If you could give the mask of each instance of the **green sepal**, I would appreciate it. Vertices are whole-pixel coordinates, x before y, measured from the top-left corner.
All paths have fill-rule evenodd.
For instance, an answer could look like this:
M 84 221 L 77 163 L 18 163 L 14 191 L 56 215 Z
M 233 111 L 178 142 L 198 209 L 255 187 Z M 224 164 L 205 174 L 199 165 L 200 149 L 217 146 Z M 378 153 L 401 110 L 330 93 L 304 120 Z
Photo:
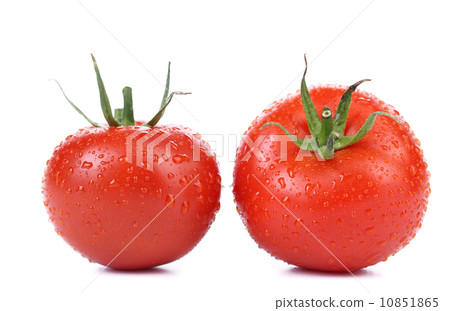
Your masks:
M 165 110 L 171 101 L 174 95 L 185 95 L 192 94 L 189 92 L 172 92 L 168 97 L 165 104 L 161 106 L 160 110 L 156 113 L 154 117 L 148 122 L 142 125 L 142 126 L 146 126 L 150 127 L 154 126 L 158 123 L 162 116 Z
M 321 126 L 321 121 L 319 117 L 316 109 L 313 103 L 309 93 L 308 88 L 306 84 L 306 79 L 305 79 L 308 67 L 306 56 L 306 53 L 304 56 L 305 64 L 305 68 L 302 79 L 301 84 L 301 100 L 304 110 L 307 121 L 308 127 L 312 136 L 317 138 L 319 134 Z
M 355 135 L 351 136 L 343 136 L 337 139 L 334 146 L 334 149 L 337 150 L 341 149 L 356 143 L 359 141 L 371 130 L 378 115 L 381 115 L 389 117 L 401 124 L 402 122 L 396 117 L 388 113 L 384 112 L 374 112 L 368 117 L 360 129 Z
M 326 146 L 319 147 L 316 140 L 313 138 L 302 139 L 297 137 L 289 132 L 284 126 L 277 122 L 267 122 L 261 126 L 258 130 L 262 130 L 269 126 L 276 126 L 280 128 L 301 150 L 312 151 L 318 154 L 321 158 L 326 159 L 332 159 L 334 152 L 334 141 L 335 137 L 332 135 L 330 135 L 328 142 Z
M 67 96 L 60 84 L 57 80 L 52 79 L 52 81 L 56 82 L 56 83 L 60 89 L 66 99 L 73 108 L 81 115 L 85 118 L 85 120 L 89 122 L 92 126 L 96 127 L 100 127 L 102 126 L 93 121 L 89 118 L 73 103 Z
M 122 108 L 116 108 L 114 112 L 114 117 L 118 123 L 119 122 L 121 125 L 122 123 L 124 111 L 124 109 Z
M 320 152 L 319 154 L 323 159 L 328 160 L 333 158 L 335 148 L 334 147 L 335 140 L 335 136 L 331 134 L 325 146 L 319 148 Z
M 160 111 L 164 107 L 167 101 L 168 95 L 169 95 L 170 83 L 170 70 L 171 64 L 169 61 L 168 66 L 167 75 L 166 80 L 164 92 L 160 107 Z M 164 113 L 164 110 L 163 110 L 161 116 L 161 118 Z
M 372 81 L 369 79 L 363 79 L 350 86 L 344 93 L 341 99 L 337 108 L 333 123 L 335 125 L 333 126 L 335 133 L 336 131 L 339 135 L 343 135 L 346 125 L 348 115 L 350 107 L 352 96 L 353 93 L 360 84 L 367 81 Z
M 302 139 L 297 137 L 289 132 L 284 126 L 277 122 L 268 122 L 264 124 L 257 130 L 262 130 L 267 127 L 270 126 L 276 126 L 280 128 L 300 149 L 304 150 L 315 151 L 312 146 L 317 145 L 314 140 L 315 139 Z M 310 142 L 314 141 L 314 143 Z
M 93 55 L 91 54 L 92 59 L 94 64 L 94 67 L 96 74 L 100 97 L 102 111 L 105 118 L 107 122 L 110 127 L 114 127 L 121 126 L 121 124 L 117 122 L 112 114 L 111 107 L 102 79 L 95 59 Z

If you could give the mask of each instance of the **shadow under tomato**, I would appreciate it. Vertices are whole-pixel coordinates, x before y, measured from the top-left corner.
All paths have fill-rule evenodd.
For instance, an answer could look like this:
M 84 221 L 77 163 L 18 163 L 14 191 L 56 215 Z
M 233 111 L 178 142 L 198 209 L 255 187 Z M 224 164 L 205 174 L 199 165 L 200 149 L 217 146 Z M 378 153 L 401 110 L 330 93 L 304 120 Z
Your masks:
M 167 275 L 174 274 L 174 271 L 166 269 L 159 267 L 148 268 L 135 270 L 120 270 L 107 267 L 104 271 L 102 267 L 98 269 L 104 273 L 113 274 L 117 274 L 138 275 Z
M 351 272 L 353 273 L 351 274 L 346 271 L 341 272 L 323 271 L 312 270 L 304 268 L 298 267 L 294 267 L 287 270 L 287 274 L 292 275 L 316 276 L 319 277 L 323 276 L 324 277 L 354 277 L 352 276 L 361 277 L 375 277 L 379 275 L 373 271 L 366 268 Z

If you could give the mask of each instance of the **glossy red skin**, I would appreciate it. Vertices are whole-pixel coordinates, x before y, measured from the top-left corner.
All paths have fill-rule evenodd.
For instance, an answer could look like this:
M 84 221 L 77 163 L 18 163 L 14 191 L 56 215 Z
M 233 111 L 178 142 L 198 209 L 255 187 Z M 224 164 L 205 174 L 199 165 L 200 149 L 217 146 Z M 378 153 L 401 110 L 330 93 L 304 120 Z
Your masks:
M 139 128 L 134 126 L 114 128 L 85 128 L 70 136 L 57 147 L 47 165 L 43 182 L 44 203 L 57 233 L 76 250 L 91 261 L 117 269 L 139 269 L 152 267 L 168 263 L 178 259 L 186 254 L 198 243 L 208 230 L 220 206 L 219 201 L 221 189 L 220 176 L 215 156 L 198 135 L 186 128 L 174 126 L 158 126 L 138 129 L 144 133 L 167 133 L 171 135 L 156 147 L 154 161 L 163 157 L 166 143 L 170 141 L 173 154 L 159 165 L 154 162 L 153 172 L 126 161 L 126 137 Z M 193 143 L 201 143 L 199 162 L 194 160 Z M 138 237 L 122 252 L 121 252 L 136 236 Z
M 359 143 L 335 152 L 333 160 L 319 161 L 315 155 L 304 157 L 302 161 L 294 161 L 299 149 L 294 143 L 288 142 L 288 161 L 280 161 L 280 145 L 267 137 L 259 147 L 267 162 L 259 162 L 253 154 L 248 161 L 241 160 L 250 148 L 244 143 L 238 148 L 234 173 L 234 193 L 238 211 L 251 236 L 261 247 L 274 256 L 291 264 L 310 269 L 328 271 L 352 271 L 372 265 L 385 260 L 409 243 L 421 225 L 430 192 L 429 175 L 419 142 L 414 136 L 407 123 L 399 124 L 387 117 L 379 116 L 370 132 Z M 257 131 L 266 121 L 279 122 L 295 135 L 303 139 L 309 132 L 298 92 L 273 104 L 254 120 L 246 133 L 255 142 L 257 135 L 283 134 L 279 128 L 273 126 Z M 357 90 L 353 95 L 345 136 L 355 134 L 371 112 L 384 111 L 399 116 L 397 111 L 368 93 Z M 339 100 L 346 88 L 338 86 L 322 86 L 310 89 L 311 97 L 319 112 L 326 104 L 335 113 Z

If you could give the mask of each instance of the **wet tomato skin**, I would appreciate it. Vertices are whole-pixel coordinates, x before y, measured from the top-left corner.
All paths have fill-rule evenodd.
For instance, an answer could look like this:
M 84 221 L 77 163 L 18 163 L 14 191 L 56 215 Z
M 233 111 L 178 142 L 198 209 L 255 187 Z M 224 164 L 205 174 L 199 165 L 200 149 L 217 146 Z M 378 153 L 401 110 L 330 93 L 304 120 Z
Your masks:
M 251 236 L 259 246 L 277 258 L 294 265 L 310 269 L 328 271 L 354 271 L 387 259 L 409 243 L 421 226 L 430 193 L 429 174 L 420 145 L 406 122 L 399 124 L 389 118 L 379 117 L 372 129 L 360 142 L 346 148 L 336 151 L 333 158 L 325 161 L 308 152 L 302 152 L 297 160 L 299 149 L 292 141 L 287 144 L 287 157 L 282 161 L 280 142 L 272 141 L 269 136 L 283 134 L 278 127 L 269 127 L 258 130 L 265 122 L 279 122 L 295 135 L 302 138 L 309 134 L 299 92 L 274 103 L 255 119 L 245 134 L 254 142 L 259 135 L 268 135 L 258 147 L 265 161 L 259 161 L 253 153 L 247 162 L 244 158 L 251 148 L 244 142 L 238 147 L 234 172 L 234 193 L 238 211 Z M 384 111 L 401 118 L 397 111 L 372 95 L 359 90 L 354 92 L 345 135 L 354 135 L 373 111 Z M 311 98 L 319 112 L 325 104 L 335 112 L 340 99 L 346 88 L 338 86 L 321 86 L 310 89 Z
M 79 253 L 91 261 L 117 269 L 139 269 L 157 266 L 177 260 L 189 252 L 202 238 L 209 228 L 220 206 L 221 181 L 215 156 L 199 135 L 186 128 L 171 125 L 146 128 L 131 126 L 104 128 L 87 127 L 68 137 L 57 147 L 47 164 L 43 181 L 44 202 L 51 220 L 58 234 Z M 154 148 L 153 171 L 126 158 L 126 147 L 127 137 L 136 131 L 143 131 L 138 138 L 146 134 L 170 135 Z M 133 148 L 133 159 L 136 159 L 137 148 Z M 170 145 L 171 153 L 167 154 L 166 145 Z M 145 152 L 142 160 L 146 162 Z M 195 146 L 200 146 L 194 152 Z

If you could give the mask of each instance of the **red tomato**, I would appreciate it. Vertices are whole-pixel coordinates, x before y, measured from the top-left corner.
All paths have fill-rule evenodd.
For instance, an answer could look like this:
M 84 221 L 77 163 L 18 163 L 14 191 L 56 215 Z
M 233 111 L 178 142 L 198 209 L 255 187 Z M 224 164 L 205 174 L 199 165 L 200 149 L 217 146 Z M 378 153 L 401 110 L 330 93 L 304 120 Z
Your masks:
M 202 238 L 209 228 L 219 208 L 221 181 L 215 156 L 199 135 L 184 127 L 178 126 L 123 126 L 119 125 L 105 128 L 87 127 L 68 137 L 55 150 L 47 165 L 43 182 L 44 202 L 57 233 L 76 250 L 91 261 L 117 269 L 136 269 L 152 267 L 171 262 L 187 254 Z M 147 160 L 150 151 L 146 146 L 153 141 L 156 145 L 149 159 L 154 164 L 150 171 Z M 147 144 L 137 143 L 136 140 L 143 137 Z M 162 103 L 168 104 L 166 95 Z M 144 148 L 139 150 L 138 144 Z M 134 136 L 134 142 L 129 139 Z
M 243 141 L 237 152 L 237 158 L 234 173 L 234 193 L 238 211 L 252 238 L 271 255 L 288 263 L 310 269 L 330 271 L 353 271 L 385 260 L 409 243 L 421 225 L 430 192 L 429 175 L 420 145 L 407 123 L 400 124 L 389 118 L 379 117 L 371 130 L 359 142 L 334 152 L 332 158 L 326 160 L 308 151 L 299 151 L 299 147 L 291 142 L 287 142 L 287 152 L 284 159 L 280 142 L 271 140 L 272 135 L 282 135 L 283 131 L 275 126 L 267 126 L 259 130 L 266 122 L 278 122 L 290 133 L 301 138 L 311 134 L 302 105 L 301 96 L 299 92 L 274 103 L 253 121 L 246 134 L 253 143 L 262 135 L 266 135 L 257 147 L 264 159 L 260 162 L 253 152 L 248 160 L 245 158 L 251 146 Z M 356 91 L 351 99 L 351 108 L 344 134 L 348 136 L 355 135 L 371 113 L 382 111 L 398 116 L 398 112 L 374 96 L 362 91 Z M 339 86 L 319 86 L 309 90 L 312 101 L 317 110 L 327 105 L 334 113 L 346 88 Z M 334 137 L 337 143 L 340 138 Z

